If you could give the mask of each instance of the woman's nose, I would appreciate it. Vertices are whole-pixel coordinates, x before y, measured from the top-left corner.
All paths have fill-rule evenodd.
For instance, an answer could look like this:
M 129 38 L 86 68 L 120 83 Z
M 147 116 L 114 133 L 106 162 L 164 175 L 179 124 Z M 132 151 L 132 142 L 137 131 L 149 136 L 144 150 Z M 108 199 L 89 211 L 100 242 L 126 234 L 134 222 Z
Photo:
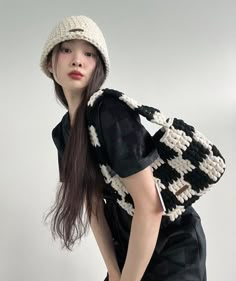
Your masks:
M 82 63 L 78 60 L 73 60 L 72 63 L 73 66 L 80 67 L 82 66 Z
M 82 63 L 81 54 L 78 53 L 74 55 L 72 59 L 72 65 L 75 66 L 81 67 L 82 65 Z

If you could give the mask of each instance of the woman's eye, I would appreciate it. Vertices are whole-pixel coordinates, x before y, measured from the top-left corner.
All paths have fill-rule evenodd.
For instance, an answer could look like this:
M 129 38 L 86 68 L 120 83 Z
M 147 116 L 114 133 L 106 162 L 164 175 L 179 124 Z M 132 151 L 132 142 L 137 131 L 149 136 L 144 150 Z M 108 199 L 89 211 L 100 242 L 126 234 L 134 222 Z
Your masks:
M 70 49 L 65 47 L 61 47 L 61 51 L 67 53 L 71 50 Z
M 86 55 L 90 57 L 93 56 L 95 57 L 95 54 L 91 52 L 86 52 Z

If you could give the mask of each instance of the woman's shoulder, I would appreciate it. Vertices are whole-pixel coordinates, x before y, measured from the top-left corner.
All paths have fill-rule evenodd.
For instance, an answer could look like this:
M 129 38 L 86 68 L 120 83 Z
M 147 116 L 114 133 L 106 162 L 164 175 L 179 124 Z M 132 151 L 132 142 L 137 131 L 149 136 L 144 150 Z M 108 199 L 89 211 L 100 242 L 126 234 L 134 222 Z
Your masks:
M 104 113 L 105 112 L 109 112 L 113 115 L 120 114 L 131 114 L 137 117 L 140 115 L 134 110 L 121 98 L 123 93 L 122 91 L 115 89 L 111 89 L 105 88 L 103 91 L 107 92 L 99 102 L 99 108 L 100 112 Z
M 63 125 L 67 123 L 68 121 L 68 113 L 69 115 L 68 110 L 62 117 L 60 121 L 53 127 L 52 131 L 52 135 L 55 135 L 56 134 L 61 130 L 62 126 Z
M 98 93 L 98 96 L 93 99 L 92 98 L 88 104 L 93 105 L 87 107 L 87 118 L 90 124 L 94 126 L 98 126 L 103 128 L 109 126 L 109 127 L 113 126 L 117 127 L 118 123 L 123 126 L 132 127 L 137 126 L 137 122 L 141 125 L 141 119 L 139 113 L 133 109 L 121 98 L 122 92 L 118 90 L 110 89 L 105 88 L 106 93 Z
M 124 93 L 116 89 L 107 88 L 103 88 L 101 91 L 101 100 L 100 98 L 101 103 L 112 104 L 121 103 L 123 102 L 119 99 L 122 95 Z
M 124 92 L 120 90 L 112 88 L 104 88 L 100 89 L 91 96 L 88 103 L 92 108 L 94 105 L 95 104 L 105 104 L 107 105 L 112 104 L 124 104 L 123 100 L 122 102 L 122 97 L 124 94 Z M 126 105 L 128 106 L 127 103 Z
M 54 142 L 55 143 L 56 143 L 61 139 L 63 130 L 65 128 L 67 129 L 69 126 L 69 112 L 67 111 L 62 117 L 60 121 L 54 126 L 51 132 L 52 138 Z

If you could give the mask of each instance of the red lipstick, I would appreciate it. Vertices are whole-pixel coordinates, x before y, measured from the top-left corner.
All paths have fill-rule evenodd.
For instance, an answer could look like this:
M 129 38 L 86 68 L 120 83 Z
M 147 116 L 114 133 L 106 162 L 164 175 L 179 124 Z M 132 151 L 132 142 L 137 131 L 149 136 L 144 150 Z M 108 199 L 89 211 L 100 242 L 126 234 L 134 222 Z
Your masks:
M 77 71 L 71 71 L 68 75 L 73 79 L 80 79 L 84 76 L 81 72 Z

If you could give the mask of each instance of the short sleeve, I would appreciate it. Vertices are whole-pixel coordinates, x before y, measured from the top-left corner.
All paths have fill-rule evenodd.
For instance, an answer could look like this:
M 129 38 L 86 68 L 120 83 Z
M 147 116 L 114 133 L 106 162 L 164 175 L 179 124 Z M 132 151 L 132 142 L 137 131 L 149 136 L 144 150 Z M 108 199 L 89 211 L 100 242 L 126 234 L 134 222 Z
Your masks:
M 150 165 L 158 157 L 158 153 L 151 136 L 149 133 L 141 123 L 139 114 L 133 110 L 127 105 L 117 99 L 111 98 L 109 97 L 103 101 L 99 109 L 99 118 L 101 131 L 106 153 L 108 159 L 108 163 L 116 174 L 117 173 L 120 177 L 126 177 L 138 172 Z

